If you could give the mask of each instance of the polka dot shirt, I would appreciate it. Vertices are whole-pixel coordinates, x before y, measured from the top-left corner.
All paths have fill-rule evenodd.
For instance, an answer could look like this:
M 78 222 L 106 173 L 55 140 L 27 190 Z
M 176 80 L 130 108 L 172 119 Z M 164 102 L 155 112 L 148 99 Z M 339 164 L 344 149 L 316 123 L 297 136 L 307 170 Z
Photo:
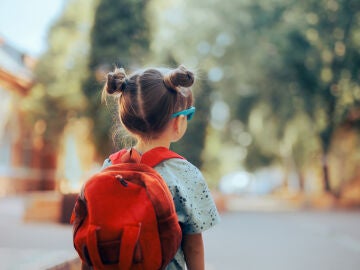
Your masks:
M 179 221 L 182 228 L 183 234 L 191 234 L 200 233 L 212 227 L 218 223 L 220 219 L 219 214 L 216 207 L 204 178 L 199 169 L 186 160 L 180 159 L 170 159 L 162 162 L 153 168 L 163 177 L 167 184 L 173 197 Z M 171 263 L 167 266 L 166 270 L 174 270 L 185 269 L 185 260 L 181 246 Z M 111 161 L 107 159 L 104 163 L 104 167 L 111 165 Z

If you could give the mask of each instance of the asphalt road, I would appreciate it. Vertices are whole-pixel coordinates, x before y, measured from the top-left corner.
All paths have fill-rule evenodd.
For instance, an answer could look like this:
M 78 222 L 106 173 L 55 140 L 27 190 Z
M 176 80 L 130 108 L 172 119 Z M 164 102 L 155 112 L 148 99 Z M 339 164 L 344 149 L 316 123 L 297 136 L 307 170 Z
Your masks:
M 27 199 L 19 197 L 12 197 L 10 198 L 0 198 L 0 270 L 44 270 L 76 256 L 72 246 L 72 237 L 71 239 L 72 227 L 63 225 L 51 223 L 23 223 L 24 207 Z
M 207 270 L 313 270 L 360 270 L 360 212 L 249 212 L 223 213 L 221 223 L 204 233 Z M 58 224 L 23 223 L 21 218 L 23 209 L 23 200 L 16 198 L 0 199 L 0 270 L 41 270 L 56 262 L 60 262 L 75 255 L 72 245 L 72 227 Z
M 221 224 L 203 234 L 206 247 L 206 270 L 235 270 L 239 269 L 254 270 L 360 270 L 360 212 L 290 212 L 284 213 L 243 212 L 239 213 L 228 213 L 223 215 Z

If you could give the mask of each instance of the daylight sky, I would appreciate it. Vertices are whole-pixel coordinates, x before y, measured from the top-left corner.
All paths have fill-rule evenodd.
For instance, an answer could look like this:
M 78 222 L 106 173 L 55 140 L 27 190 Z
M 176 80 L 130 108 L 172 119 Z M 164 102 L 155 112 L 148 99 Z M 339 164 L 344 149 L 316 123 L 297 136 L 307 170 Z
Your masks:
M 66 0 L 0 0 L 0 37 L 16 48 L 37 58 L 46 48 L 46 40 L 47 32 L 52 23 L 56 20 L 62 11 L 63 5 Z

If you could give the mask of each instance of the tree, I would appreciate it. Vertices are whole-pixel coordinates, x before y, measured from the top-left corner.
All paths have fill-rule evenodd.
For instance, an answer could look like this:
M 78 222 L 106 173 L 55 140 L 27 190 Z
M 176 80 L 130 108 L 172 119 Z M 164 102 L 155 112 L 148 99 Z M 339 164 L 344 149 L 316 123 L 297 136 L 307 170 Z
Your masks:
M 272 1 L 271 6 L 260 2 L 253 2 L 243 7 L 248 12 L 252 19 L 247 32 L 252 33 L 253 44 L 260 44 L 248 49 L 249 54 L 252 58 L 256 54 L 253 76 L 248 76 L 248 84 L 258 92 L 257 98 L 253 98 L 255 107 L 250 108 L 250 112 L 258 106 L 258 102 L 265 102 L 271 106 L 269 113 L 274 115 L 278 121 L 277 128 L 280 141 L 286 142 L 285 132 L 298 115 L 304 112 L 311 124 L 308 134 L 309 138 L 317 136 L 323 153 L 324 188 L 327 192 L 331 191 L 327 160 L 334 132 L 346 118 L 349 110 L 357 106 L 359 99 L 354 95 L 359 84 L 359 45 L 356 38 L 359 32 L 359 22 L 354 19 L 360 8 L 358 1 L 310 1 L 294 1 L 289 2 L 277 1 Z M 281 149 L 290 149 L 301 141 L 301 137 L 295 136 L 289 148 L 281 142 Z M 297 152 L 290 151 L 296 160 L 305 162 L 305 158 L 297 158 L 299 154 L 299 146 Z M 301 147 L 306 149 L 308 142 L 303 141 Z M 243 102 L 239 102 L 239 110 L 243 111 Z M 297 134 L 302 134 L 299 126 Z M 255 143 L 262 140 L 254 140 Z
M 226 102 L 230 109 L 231 117 L 220 133 L 223 140 L 231 141 L 235 147 L 241 143 L 241 138 L 245 131 L 251 133 L 251 143 L 247 145 L 247 155 L 244 163 L 251 169 L 277 162 L 283 163 L 284 167 L 293 166 L 301 175 L 306 166 L 312 166 L 314 153 L 322 148 L 324 165 L 324 190 L 330 191 L 331 187 L 327 172 L 326 161 L 334 133 L 339 124 L 347 120 L 359 106 L 359 44 L 358 40 L 359 30 L 359 2 L 354 0 L 292 1 L 275 0 L 269 1 L 220 1 L 215 0 L 191 2 L 191 9 L 188 1 L 172 1 L 173 6 L 167 6 L 158 24 L 163 28 L 159 33 L 154 48 L 161 52 L 169 50 L 176 60 L 186 59 L 189 63 L 199 64 L 206 79 L 216 94 L 212 102 L 218 100 Z M 239 120 L 244 127 L 240 129 L 232 127 L 234 120 Z M 206 104 L 210 108 L 214 104 Z
M 144 62 L 149 48 L 149 31 L 146 18 L 146 11 L 147 1 L 139 0 L 101 0 L 95 12 L 95 19 L 93 28 L 91 32 L 91 42 L 90 57 L 88 65 L 88 76 L 83 83 L 83 90 L 88 102 L 88 106 L 86 110 L 86 116 L 90 117 L 94 121 L 93 130 L 93 137 L 98 153 L 98 159 L 102 159 L 114 150 L 114 141 L 111 139 L 112 127 L 116 118 L 115 104 L 110 102 L 108 107 L 101 105 L 100 93 L 105 81 L 105 74 L 116 67 L 123 67 L 129 72 Z
M 360 2 L 351 0 L 343 0 L 341 1 L 310 1 L 302 2 L 301 6 L 307 23 L 295 31 L 288 33 L 287 37 L 290 43 L 284 53 L 287 58 L 287 63 L 298 86 L 298 93 L 303 99 L 307 113 L 312 120 L 323 150 L 323 169 L 324 175 L 323 179 L 325 191 L 330 192 L 332 191 L 328 165 L 328 155 L 335 130 L 346 120 L 348 111 L 359 105 L 360 98 L 353 95 L 360 83 L 359 73 L 360 55 L 360 45 L 356 38 L 359 33 L 360 21 L 355 19 L 360 10 Z M 296 48 L 301 57 L 296 58 L 290 48 Z M 297 44 L 302 44 L 301 48 Z

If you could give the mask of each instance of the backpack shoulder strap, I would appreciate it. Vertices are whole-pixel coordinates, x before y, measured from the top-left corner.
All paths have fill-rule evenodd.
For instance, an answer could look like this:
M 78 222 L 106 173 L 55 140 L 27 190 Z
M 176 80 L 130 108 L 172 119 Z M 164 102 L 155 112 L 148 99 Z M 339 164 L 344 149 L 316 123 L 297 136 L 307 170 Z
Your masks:
M 147 165 L 151 167 L 154 167 L 165 160 L 174 158 L 185 159 L 185 158 L 178 154 L 172 151 L 165 147 L 157 147 L 148 151 L 141 155 L 133 148 L 129 149 L 123 149 L 109 156 L 110 161 L 111 160 L 112 164 L 117 164 L 126 162 L 135 163 L 142 163 Z
M 122 162 L 121 157 L 129 150 L 125 149 L 123 149 L 110 155 L 109 158 L 112 164 L 115 165 L 113 164 L 118 164 Z
M 178 154 L 172 151 L 165 147 L 156 147 L 144 153 L 141 157 L 141 163 L 145 164 L 151 167 L 154 167 L 160 163 L 166 160 L 174 158 L 182 159 L 186 159 L 185 158 Z

